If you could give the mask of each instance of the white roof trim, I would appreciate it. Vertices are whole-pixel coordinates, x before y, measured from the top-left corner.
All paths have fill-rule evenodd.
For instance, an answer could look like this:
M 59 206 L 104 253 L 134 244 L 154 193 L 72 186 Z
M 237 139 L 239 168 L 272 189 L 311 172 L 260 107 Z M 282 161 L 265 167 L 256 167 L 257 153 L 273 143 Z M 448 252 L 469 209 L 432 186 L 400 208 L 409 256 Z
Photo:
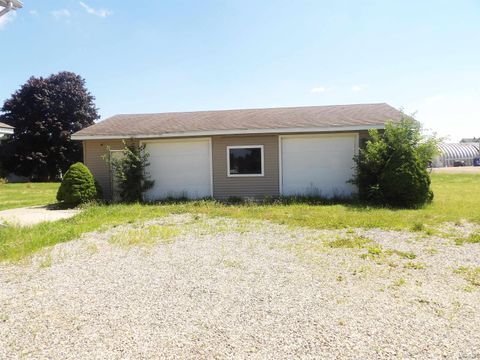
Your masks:
M 378 124 L 376 125 L 346 126 L 328 127 L 300 128 L 283 128 L 261 129 L 229 130 L 196 131 L 176 132 L 159 134 L 127 135 L 123 136 L 119 135 L 72 135 L 72 140 L 92 140 L 125 139 L 131 138 L 138 139 L 161 138 L 187 137 L 202 136 L 229 135 L 258 134 L 274 134 L 297 133 L 331 132 L 348 131 L 356 131 L 374 129 L 382 129 L 386 126 L 383 124 Z

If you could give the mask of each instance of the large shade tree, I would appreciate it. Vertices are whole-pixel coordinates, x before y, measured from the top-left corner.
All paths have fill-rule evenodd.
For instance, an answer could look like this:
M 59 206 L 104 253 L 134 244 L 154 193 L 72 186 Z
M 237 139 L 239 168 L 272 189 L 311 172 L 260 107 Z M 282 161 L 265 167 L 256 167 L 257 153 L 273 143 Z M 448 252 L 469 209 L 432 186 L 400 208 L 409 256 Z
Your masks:
M 0 145 L 0 162 L 5 171 L 28 177 L 35 180 L 53 180 L 66 171 L 70 165 L 82 159 L 81 143 L 71 140 L 72 134 L 94 123 L 99 117 L 94 102 L 94 98 L 85 87 L 85 81 L 82 77 L 71 72 L 61 72 L 45 78 L 41 77 L 32 77 L 4 103 L 0 117 L 0 121 L 15 127 L 15 132 L 9 139 Z

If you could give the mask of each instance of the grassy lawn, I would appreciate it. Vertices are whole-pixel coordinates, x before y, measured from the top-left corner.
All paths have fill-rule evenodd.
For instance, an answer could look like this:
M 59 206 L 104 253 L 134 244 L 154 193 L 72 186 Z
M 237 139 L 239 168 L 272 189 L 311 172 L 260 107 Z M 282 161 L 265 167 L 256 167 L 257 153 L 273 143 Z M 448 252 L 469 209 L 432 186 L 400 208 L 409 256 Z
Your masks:
M 37 205 L 42 205 L 54 203 L 56 202 L 56 194 L 60 183 L 19 183 L 17 184 L 0 184 L 0 211 L 8 209 Z
M 268 220 L 275 223 L 316 228 L 343 228 L 354 227 L 417 230 L 423 230 L 444 222 L 456 222 L 462 220 L 480 224 L 480 192 L 478 191 L 480 183 L 480 174 L 432 174 L 432 182 L 435 198 L 432 204 L 418 210 L 403 210 L 367 207 L 358 205 L 325 205 L 317 206 L 304 204 L 284 205 L 224 205 L 211 201 L 202 201 L 174 204 L 144 205 L 96 205 L 87 207 L 83 213 L 72 219 L 59 221 L 54 223 L 44 223 L 30 228 L 8 227 L 0 228 L 0 260 L 17 260 L 46 246 L 78 238 L 82 233 L 107 228 L 111 226 L 140 221 L 163 216 L 174 213 L 183 213 L 204 214 L 208 216 L 222 216 L 238 218 Z M 37 184 L 51 187 L 49 191 L 54 192 L 53 184 Z M 50 197 L 45 196 L 45 202 L 50 202 L 53 198 L 50 192 Z M 19 197 L 12 193 L 11 197 Z M 20 186 L 19 191 L 24 192 Z

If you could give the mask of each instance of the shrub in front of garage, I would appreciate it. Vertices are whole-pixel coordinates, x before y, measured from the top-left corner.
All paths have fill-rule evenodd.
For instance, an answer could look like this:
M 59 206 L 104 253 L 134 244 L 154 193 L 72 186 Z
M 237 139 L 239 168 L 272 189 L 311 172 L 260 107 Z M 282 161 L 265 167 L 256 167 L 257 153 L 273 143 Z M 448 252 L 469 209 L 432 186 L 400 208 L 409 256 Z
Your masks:
M 84 164 L 79 162 L 72 165 L 65 174 L 57 193 L 57 200 L 67 205 L 74 206 L 96 200 L 101 196 L 101 190 L 99 186 L 95 181 L 91 172 Z
M 122 151 L 122 156 L 118 158 L 112 158 L 110 161 L 116 181 L 118 185 L 118 189 L 121 201 L 128 203 L 145 201 L 144 196 L 146 191 L 153 187 L 154 182 L 146 171 L 146 168 L 150 165 L 148 159 L 150 155 L 145 149 L 145 145 L 127 144 L 124 140 L 124 147 Z
M 433 200 L 433 193 L 430 188 L 430 179 L 427 167 L 436 154 L 438 140 L 431 136 L 423 136 L 420 123 L 409 117 L 405 117 L 400 123 L 387 123 L 385 130 L 381 132 L 375 129 L 370 131 L 370 139 L 355 158 L 356 166 L 356 177 L 351 181 L 358 186 L 360 199 L 365 202 L 397 207 L 412 208 L 417 208 Z

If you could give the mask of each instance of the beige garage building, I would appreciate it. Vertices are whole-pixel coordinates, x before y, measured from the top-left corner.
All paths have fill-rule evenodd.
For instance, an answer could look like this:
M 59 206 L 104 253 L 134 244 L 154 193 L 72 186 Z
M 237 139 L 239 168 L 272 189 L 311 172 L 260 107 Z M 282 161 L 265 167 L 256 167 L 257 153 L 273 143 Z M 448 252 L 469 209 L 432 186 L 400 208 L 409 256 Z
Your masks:
M 156 184 L 146 195 L 148 200 L 153 201 L 171 197 L 205 198 L 256 197 L 287 195 L 348 196 L 357 190 L 347 181 L 352 178 L 354 164 L 353 159 L 362 141 L 367 138 L 369 128 L 382 129 L 387 121 L 399 121 L 403 116 L 401 112 L 386 104 L 345 105 L 190 112 L 150 114 L 116 115 L 74 134 L 71 138 L 83 141 L 84 161 L 101 185 L 107 198 L 112 196 L 112 173 L 104 157 L 112 156 L 123 147 L 122 139 L 145 144 L 150 156 L 150 166 L 147 170 Z

